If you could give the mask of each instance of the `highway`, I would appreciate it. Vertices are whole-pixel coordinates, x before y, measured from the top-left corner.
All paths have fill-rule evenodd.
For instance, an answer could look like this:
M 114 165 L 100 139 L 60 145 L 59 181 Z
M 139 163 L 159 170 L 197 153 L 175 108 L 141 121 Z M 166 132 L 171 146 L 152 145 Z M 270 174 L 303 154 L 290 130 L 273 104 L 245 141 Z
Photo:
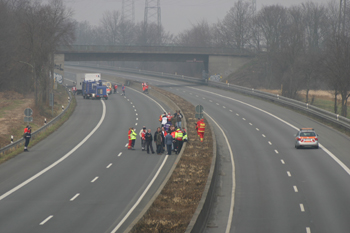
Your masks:
M 139 136 L 136 142 L 135 151 L 127 150 L 126 145 L 128 141 L 127 134 L 129 127 L 135 127 L 137 134 L 144 125 L 151 129 L 153 134 L 159 125 L 158 119 L 163 110 L 170 110 L 160 102 L 161 106 L 141 93 L 129 89 L 125 98 L 119 94 L 113 95 L 107 100 L 84 100 L 81 96 L 77 96 L 77 106 L 72 116 L 56 131 L 41 142 L 30 148 L 30 152 L 21 154 L 0 166 L 0 233 L 11 233 L 24 232 L 28 233 L 51 232 L 122 232 L 138 214 L 157 189 L 177 157 L 151 154 L 141 151 Z
M 350 232 L 350 222 L 348 218 L 350 214 L 350 169 L 350 138 L 333 129 L 303 115 L 282 107 L 255 98 L 204 86 L 193 87 L 184 82 L 166 80 L 152 77 L 119 73 L 118 75 L 130 79 L 147 81 L 152 85 L 157 85 L 186 99 L 195 105 L 199 104 L 203 105 L 208 119 L 214 126 L 218 144 L 218 171 L 219 177 L 217 181 L 215 198 L 205 232 L 210 233 L 216 232 L 249 233 L 293 232 L 320 233 L 339 233 Z M 321 149 L 294 149 L 294 135 L 300 127 L 313 127 L 319 135 Z M 116 76 L 117 72 L 110 71 L 100 71 L 107 76 Z

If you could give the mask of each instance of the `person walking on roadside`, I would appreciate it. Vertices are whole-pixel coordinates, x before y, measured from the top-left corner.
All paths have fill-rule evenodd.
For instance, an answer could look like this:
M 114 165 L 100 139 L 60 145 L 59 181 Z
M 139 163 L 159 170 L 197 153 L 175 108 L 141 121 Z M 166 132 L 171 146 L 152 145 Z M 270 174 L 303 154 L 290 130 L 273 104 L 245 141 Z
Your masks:
M 125 87 L 123 83 L 122 86 L 122 94 L 120 95 L 125 96 Z
M 206 124 L 204 123 L 204 119 L 200 119 L 197 123 L 196 127 L 198 135 L 200 138 L 200 139 L 202 143 L 204 139 L 204 135 Z
M 149 150 L 151 147 L 151 151 L 153 155 L 155 153 L 153 149 L 152 142 L 153 140 L 151 132 L 151 129 L 148 129 L 146 134 L 145 135 L 146 140 L 147 154 L 149 154 Z
M 180 111 L 181 110 L 178 110 L 175 117 L 176 119 L 176 126 L 177 128 L 181 128 L 182 124 L 182 120 L 183 116 Z
M 183 128 L 183 142 L 187 142 L 188 141 L 188 137 L 187 132 L 185 128 Z
M 24 134 L 23 136 L 25 140 L 24 150 L 25 152 L 29 152 L 28 147 L 30 141 L 31 135 L 31 128 L 28 124 L 27 126 L 24 130 Z
M 165 144 L 167 148 L 167 155 L 171 155 L 172 148 L 173 138 L 171 135 L 170 131 L 168 131 L 166 136 L 165 137 Z
M 156 146 L 157 150 L 157 154 L 159 155 L 161 154 L 162 142 L 161 128 L 159 127 L 158 126 L 157 130 L 154 135 L 154 139 Z
M 146 128 L 144 125 L 143 128 L 140 130 L 139 134 L 141 141 L 142 152 L 143 151 L 145 151 L 146 144 L 146 140 L 145 135 L 147 132 Z
M 183 132 L 179 127 L 175 133 L 176 146 L 176 150 L 177 148 L 176 154 L 179 154 L 182 148 L 183 140 Z

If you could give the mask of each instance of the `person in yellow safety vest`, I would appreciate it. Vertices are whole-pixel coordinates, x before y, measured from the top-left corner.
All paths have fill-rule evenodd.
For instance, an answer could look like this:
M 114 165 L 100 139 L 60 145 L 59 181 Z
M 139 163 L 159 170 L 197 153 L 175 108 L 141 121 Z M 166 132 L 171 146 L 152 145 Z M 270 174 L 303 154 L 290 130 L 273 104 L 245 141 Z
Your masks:
M 134 128 L 131 127 L 129 131 L 129 136 L 128 134 L 129 140 L 129 142 L 128 149 L 135 150 L 134 147 L 137 134 L 135 133 Z
M 188 140 L 188 136 L 185 128 L 183 128 L 183 142 L 187 142 Z
M 183 141 L 183 131 L 179 128 L 178 128 L 175 133 L 176 147 L 175 152 L 176 154 L 180 153 L 182 147 Z

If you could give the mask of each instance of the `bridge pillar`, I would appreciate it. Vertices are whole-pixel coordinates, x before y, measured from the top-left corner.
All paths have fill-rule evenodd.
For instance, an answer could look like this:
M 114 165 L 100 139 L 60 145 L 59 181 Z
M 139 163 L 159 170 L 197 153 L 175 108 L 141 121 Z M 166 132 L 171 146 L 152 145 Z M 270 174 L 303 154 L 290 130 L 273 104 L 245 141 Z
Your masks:
M 236 57 L 230 56 L 216 56 L 210 55 L 209 58 L 209 62 L 208 66 L 209 72 L 209 76 L 217 74 L 219 74 L 224 78 L 228 77 L 231 73 L 233 73 L 239 69 L 241 67 L 250 61 L 253 58 L 247 57 L 240 57 L 234 56 Z

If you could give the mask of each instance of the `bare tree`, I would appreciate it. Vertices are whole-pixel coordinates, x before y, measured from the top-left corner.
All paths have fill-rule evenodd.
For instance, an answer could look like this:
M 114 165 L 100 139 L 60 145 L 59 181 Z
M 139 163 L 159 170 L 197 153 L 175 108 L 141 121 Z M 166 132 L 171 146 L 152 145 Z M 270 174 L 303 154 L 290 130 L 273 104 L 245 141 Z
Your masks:
M 222 44 L 226 47 L 231 47 L 241 49 L 245 48 L 249 43 L 252 37 L 252 29 L 253 11 L 250 2 L 242 0 L 238 0 L 240 1 L 235 2 L 233 7 L 229 11 L 226 15 L 223 20 L 218 26 L 218 32 L 220 33 Z
M 204 47 L 208 47 L 213 46 L 213 37 L 211 32 L 213 31 L 209 25 L 207 21 L 203 20 L 196 25 L 192 25 L 192 28 L 184 31 L 184 32 L 179 34 L 177 37 L 176 42 L 181 45 L 185 46 Z

